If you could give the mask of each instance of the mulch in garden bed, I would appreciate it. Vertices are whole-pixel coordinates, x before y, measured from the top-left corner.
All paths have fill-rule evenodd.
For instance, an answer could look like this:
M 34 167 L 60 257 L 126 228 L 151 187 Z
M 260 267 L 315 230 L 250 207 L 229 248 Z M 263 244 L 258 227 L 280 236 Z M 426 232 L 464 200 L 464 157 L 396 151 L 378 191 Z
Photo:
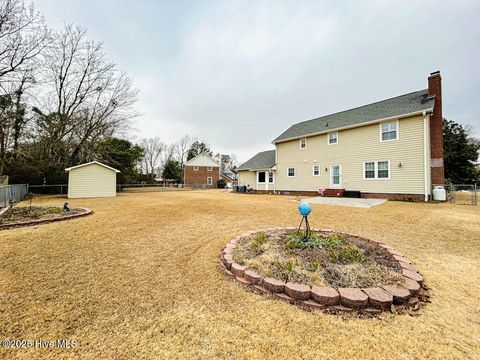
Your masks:
M 71 208 L 69 212 L 63 212 L 61 207 L 41 207 L 34 206 L 30 207 L 14 207 L 9 209 L 4 213 L 0 217 L 0 225 L 4 225 L 23 222 L 26 222 L 34 220 L 43 220 L 55 218 L 60 218 L 65 216 L 79 214 L 85 210 L 81 209 Z
M 381 286 L 385 284 L 397 284 L 401 285 L 404 281 L 402 270 L 386 249 L 375 246 L 368 242 L 351 235 L 326 232 L 314 232 L 313 236 L 306 241 L 302 240 L 300 235 L 292 232 L 278 230 L 271 232 L 261 232 L 240 241 L 233 253 L 234 262 L 254 270 L 264 277 L 270 277 L 290 282 L 321 286 L 346 287 L 364 288 Z

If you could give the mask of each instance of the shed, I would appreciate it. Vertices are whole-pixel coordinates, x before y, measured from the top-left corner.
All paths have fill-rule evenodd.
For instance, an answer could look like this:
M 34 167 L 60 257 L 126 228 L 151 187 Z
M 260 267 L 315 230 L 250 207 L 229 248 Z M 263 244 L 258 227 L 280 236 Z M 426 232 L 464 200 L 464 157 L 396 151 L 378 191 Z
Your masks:
M 99 162 L 94 161 L 91 162 L 71 167 L 64 169 L 69 173 L 68 186 L 68 198 L 111 197 L 116 196 L 116 174 L 120 172 L 120 171 Z

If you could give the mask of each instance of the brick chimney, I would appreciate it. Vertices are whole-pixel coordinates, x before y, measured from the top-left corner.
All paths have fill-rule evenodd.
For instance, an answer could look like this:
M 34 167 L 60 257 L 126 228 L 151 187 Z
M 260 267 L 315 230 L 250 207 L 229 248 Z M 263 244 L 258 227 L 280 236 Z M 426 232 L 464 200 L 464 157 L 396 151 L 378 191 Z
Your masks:
M 431 73 L 428 79 L 428 92 L 429 96 L 435 96 L 435 103 L 433 111 L 430 117 L 430 136 L 431 158 L 431 184 L 444 184 L 445 181 L 444 176 L 444 168 L 443 129 L 442 101 L 441 80 L 440 71 L 436 71 Z

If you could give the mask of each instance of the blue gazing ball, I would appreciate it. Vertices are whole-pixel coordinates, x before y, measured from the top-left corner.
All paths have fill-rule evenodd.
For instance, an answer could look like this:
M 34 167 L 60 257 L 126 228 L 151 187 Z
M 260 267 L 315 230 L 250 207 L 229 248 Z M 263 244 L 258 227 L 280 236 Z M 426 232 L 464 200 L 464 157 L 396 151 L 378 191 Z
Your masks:
M 307 216 L 311 213 L 311 209 L 310 205 L 306 203 L 303 203 L 299 205 L 298 208 L 299 213 L 303 216 Z

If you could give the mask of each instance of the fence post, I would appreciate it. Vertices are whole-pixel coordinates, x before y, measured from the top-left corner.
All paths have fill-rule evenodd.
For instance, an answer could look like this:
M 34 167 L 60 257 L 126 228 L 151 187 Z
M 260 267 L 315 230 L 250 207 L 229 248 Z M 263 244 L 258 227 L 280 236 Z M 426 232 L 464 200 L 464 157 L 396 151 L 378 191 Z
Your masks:
M 474 201 L 473 205 L 476 206 L 477 204 L 477 185 L 478 184 L 474 183 Z

